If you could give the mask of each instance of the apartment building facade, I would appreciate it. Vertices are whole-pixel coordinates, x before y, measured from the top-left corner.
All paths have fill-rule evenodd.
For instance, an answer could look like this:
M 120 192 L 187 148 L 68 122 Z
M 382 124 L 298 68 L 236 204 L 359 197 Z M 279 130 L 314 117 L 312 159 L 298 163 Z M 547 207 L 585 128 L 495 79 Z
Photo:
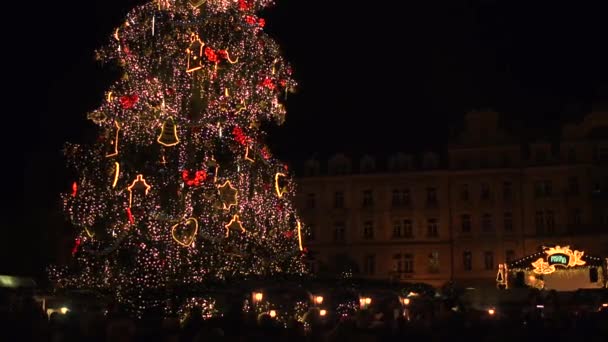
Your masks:
M 311 271 L 321 274 L 328 273 L 352 272 L 361 277 L 406 282 L 421 282 L 439 286 L 450 280 L 473 285 L 493 285 L 497 265 L 535 252 L 544 245 L 560 244 L 577 246 L 598 255 L 608 256 L 608 112 L 593 111 L 581 123 L 565 126 L 559 143 L 537 142 L 525 144 L 501 128 L 499 113 L 491 112 L 468 112 L 463 130 L 450 141 L 442 156 L 429 152 L 421 156 L 396 154 L 388 158 L 384 168 L 371 156 L 364 156 L 356 162 L 343 155 L 336 155 L 326 161 L 307 160 L 302 177 L 298 177 L 299 189 L 296 201 L 305 226 L 305 241 L 309 251 Z

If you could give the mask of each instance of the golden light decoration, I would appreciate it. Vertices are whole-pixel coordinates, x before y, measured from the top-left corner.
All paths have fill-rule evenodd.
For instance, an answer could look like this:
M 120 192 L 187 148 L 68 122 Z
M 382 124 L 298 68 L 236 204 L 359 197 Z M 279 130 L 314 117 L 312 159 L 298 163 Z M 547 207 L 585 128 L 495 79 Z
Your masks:
M 303 251 L 302 239 L 301 228 L 301 224 L 299 220 L 297 220 L 297 224 L 298 242 L 299 250 L 302 251 Z
M 244 159 L 250 162 L 254 162 L 255 160 L 251 157 L 250 156 L 250 151 L 249 147 L 246 147 L 245 155 Z
M 114 171 L 114 178 L 112 184 L 112 188 L 115 188 L 117 184 L 119 178 L 120 170 L 120 164 L 117 162 L 115 162 Z
M 225 225 L 226 231 L 226 237 L 229 237 L 230 230 L 236 230 L 242 232 L 240 233 L 245 233 L 246 229 L 243 227 L 238 214 L 235 214 L 229 223 Z
M 127 189 L 129 193 L 129 207 L 132 207 L 132 200 L 133 190 L 136 189 L 140 189 L 143 187 L 145 195 L 147 195 L 151 187 L 149 184 L 148 185 L 145 179 L 144 179 L 142 174 L 138 174 L 135 179 Z
M 179 144 L 179 139 L 177 133 L 177 126 L 174 121 L 172 117 L 169 117 L 162 125 L 160 134 L 157 139 L 157 142 L 164 146 L 170 147 Z
M 117 122 L 119 121 L 114 121 L 114 129 L 115 127 L 114 138 L 109 145 L 111 145 L 111 149 L 110 153 L 106 154 L 106 157 L 112 157 L 118 155 L 119 151 L 118 149 L 119 141 L 119 132 L 121 128 L 119 123 Z
M 194 8 L 197 8 L 206 2 L 206 0 L 189 0 L 190 5 Z
M 562 247 L 558 245 L 550 248 L 545 247 L 546 258 L 539 258 L 531 264 L 534 267 L 533 272 L 539 274 L 550 274 L 556 271 L 556 266 L 567 267 L 572 267 L 585 265 L 586 261 L 582 260 L 585 251 L 572 250 L 567 246 Z
M 85 232 L 89 238 L 93 238 L 95 236 L 95 232 L 94 231 L 92 232 L 87 228 L 89 227 L 86 227 L 84 228 Z
M 287 192 L 286 186 L 281 186 L 280 183 L 286 176 L 284 173 L 277 172 L 275 175 L 275 191 L 278 197 L 280 198 L 285 194 L 283 193 Z
M 96 112 L 89 113 L 87 116 L 88 119 L 92 121 L 96 124 L 102 124 L 107 118 L 106 114 L 100 111 L 94 111 Z
M 191 41 L 189 46 L 186 50 L 187 56 L 188 58 L 187 63 L 187 67 L 186 72 L 190 73 L 202 68 L 202 64 L 203 48 L 205 44 L 199 37 L 197 33 L 191 33 Z
M 233 206 L 238 205 L 238 198 L 237 200 L 238 190 L 234 188 L 229 180 L 226 180 L 222 185 L 218 187 L 218 190 L 223 209 L 228 210 Z
M 179 244 L 185 247 L 190 247 L 195 239 L 198 232 L 199 225 L 197 219 L 192 217 L 184 221 L 173 225 L 171 230 L 172 238 Z

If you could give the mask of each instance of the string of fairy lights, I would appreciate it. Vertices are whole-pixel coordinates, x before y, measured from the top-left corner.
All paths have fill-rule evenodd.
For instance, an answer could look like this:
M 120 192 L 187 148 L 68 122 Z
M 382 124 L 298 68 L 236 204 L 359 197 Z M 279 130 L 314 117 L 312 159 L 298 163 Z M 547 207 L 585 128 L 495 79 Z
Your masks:
M 59 286 L 114 288 L 120 300 L 141 312 L 150 306 L 160 305 L 159 300 L 141 293 L 151 293 L 168 285 L 198 283 L 206 280 L 283 273 L 303 274 L 302 226 L 290 201 L 295 188 L 286 165 L 273 158 L 265 145 L 260 123 L 269 120 L 281 124 L 285 116 L 283 101 L 296 84 L 291 77 L 291 69 L 281 56 L 278 46 L 263 30 L 266 21 L 255 14 L 273 2 L 268 0 L 157 0 L 137 7 L 128 13 L 124 22 L 112 32 L 109 43 L 95 54 L 100 62 L 117 62 L 124 74 L 107 91 L 102 104 L 87 115 L 102 131 L 97 140 L 89 145 L 66 144 L 67 165 L 79 173 L 70 191 L 62 196 L 66 214 L 79 231 L 73 251 L 77 271 L 51 267 L 50 274 Z

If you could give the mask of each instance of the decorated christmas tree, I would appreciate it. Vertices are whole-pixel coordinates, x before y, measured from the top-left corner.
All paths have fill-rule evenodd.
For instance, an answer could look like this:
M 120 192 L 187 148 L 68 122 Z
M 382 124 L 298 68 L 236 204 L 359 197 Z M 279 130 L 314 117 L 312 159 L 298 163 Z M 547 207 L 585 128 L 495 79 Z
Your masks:
M 62 196 L 65 211 L 76 230 L 71 268 L 51 268 L 51 277 L 59 287 L 109 289 L 123 302 L 140 311 L 159 304 L 160 299 L 150 295 L 167 289 L 214 281 L 304 273 L 302 240 L 303 228 L 290 201 L 295 188 L 286 165 L 275 159 L 263 142 L 265 137 L 261 127 L 264 122 L 283 123 L 285 116 L 283 102 L 295 85 L 290 68 L 282 58 L 277 44 L 263 31 L 265 20 L 257 15 L 272 0 L 159 0 L 142 5 L 130 11 L 123 24 L 113 30 L 108 44 L 96 53 L 97 60 L 118 63 L 123 75 L 107 91 L 100 106 L 87 115 L 101 130 L 94 143 L 83 145 L 67 144 L 65 151 L 69 165 L 78 175 L 70 190 Z

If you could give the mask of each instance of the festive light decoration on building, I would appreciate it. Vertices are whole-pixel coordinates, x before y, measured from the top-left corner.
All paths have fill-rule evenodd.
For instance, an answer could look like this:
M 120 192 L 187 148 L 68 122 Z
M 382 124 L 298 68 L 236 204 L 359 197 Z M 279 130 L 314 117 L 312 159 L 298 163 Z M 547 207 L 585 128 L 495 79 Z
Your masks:
M 582 258 L 584 254 L 584 251 L 573 251 L 567 246 L 562 247 L 558 245 L 554 247 L 544 249 L 546 256 L 545 258 L 539 258 L 531 264 L 534 267 L 533 272 L 539 274 L 550 274 L 556 271 L 556 266 L 567 267 L 573 267 L 587 264 Z
M 157 139 L 157 142 L 164 146 L 170 147 L 179 144 L 179 139 L 177 133 L 177 126 L 174 121 L 172 117 L 169 117 L 162 125 L 161 132 Z
M 239 218 L 239 215 L 235 214 L 228 224 L 225 225 L 226 231 L 226 237 L 229 237 L 230 230 L 234 230 L 239 231 L 244 234 L 247 230 L 243 227 L 241 222 Z
M 300 251 L 303 251 L 302 239 L 301 228 L 301 224 L 299 220 L 296 220 L 297 224 L 298 242 L 298 246 Z
M 112 188 L 115 188 L 117 184 L 119 178 L 120 170 L 120 164 L 117 162 L 115 162 L 114 172 L 114 176 L 112 184 Z
M 281 198 L 286 191 L 286 186 L 282 184 L 281 184 L 286 176 L 284 173 L 278 173 L 280 172 L 276 173 L 274 178 L 275 180 L 275 191 L 278 197 Z
M 181 222 L 174 225 L 171 230 L 172 236 L 175 241 L 182 246 L 189 247 L 195 239 L 198 231 L 198 221 L 194 218 L 191 217 L 181 224 Z
M 118 122 L 119 121 L 114 121 L 114 135 L 113 139 L 110 143 L 110 152 L 105 156 L 108 157 L 112 157 L 117 156 L 119 152 L 118 148 L 119 140 L 119 132 L 121 127 L 120 126 Z
M 225 183 L 218 187 L 219 194 L 222 204 L 223 209 L 228 210 L 233 206 L 236 206 L 238 203 L 237 197 L 238 193 L 237 189 L 234 188 L 228 179 Z
M 191 33 L 191 39 L 190 46 L 186 50 L 187 55 L 188 59 L 186 72 L 190 73 L 194 71 L 198 70 L 202 68 L 202 63 L 203 49 L 205 45 L 196 33 Z
M 133 190 L 144 189 L 144 194 L 147 195 L 151 187 L 149 184 L 148 185 L 145 179 L 144 179 L 142 174 L 138 174 L 136 178 L 127 188 L 127 189 L 129 193 L 129 208 L 133 207 L 132 206 Z
M 73 182 L 72 187 L 72 191 L 71 195 L 72 197 L 76 197 L 78 192 L 78 186 L 77 182 Z
M 84 145 L 69 144 L 65 150 L 68 167 L 78 173 L 77 196 L 68 190 L 62 196 L 65 213 L 75 227 L 74 231 L 81 244 L 74 256 L 74 271 L 65 273 L 63 268 L 52 267 L 49 276 L 60 287 L 77 287 L 109 290 L 137 317 L 151 307 L 164 307 L 165 299 L 144 294 L 165 292 L 166 287 L 184 287 L 212 280 L 238 280 L 252 275 L 301 274 L 305 272 L 300 239 L 295 239 L 294 222 L 299 222 L 294 206 L 283 193 L 292 188 L 287 170 L 282 171 L 280 193 L 272 189 L 272 179 L 283 166 L 265 146 L 264 121 L 280 124 L 285 117 L 284 94 L 296 87 L 291 68 L 281 56 L 279 45 L 262 29 L 266 22 L 256 15 L 275 1 L 269 0 L 193 0 L 196 7 L 186 0 L 158 0 L 139 5 L 127 13 L 125 19 L 109 33 L 109 42 L 95 53 L 101 63 L 115 63 L 123 73 L 104 93 L 105 101 L 87 115 L 100 129 L 100 138 Z

